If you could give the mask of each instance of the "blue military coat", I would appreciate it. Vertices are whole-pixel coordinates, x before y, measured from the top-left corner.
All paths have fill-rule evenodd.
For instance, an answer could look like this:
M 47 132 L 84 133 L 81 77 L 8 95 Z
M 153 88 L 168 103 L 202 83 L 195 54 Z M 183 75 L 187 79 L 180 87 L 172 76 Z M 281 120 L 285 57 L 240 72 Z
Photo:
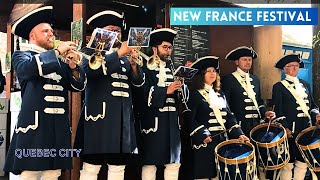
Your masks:
M 205 144 L 203 142 L 207 137 L 216 135 L 220 133 L 224 130 L 222 126 L 218 123 L 217 118 L 205 97 L 208 96 L 208 92 L 204 91 L 192 90 L 190 94 L 190 98 L 188 104 L 191 110 L 191 114 L 190 119 L 187 119 L 189 128 L 189 132 L 191 137 L 191 143 L 193 151 L 193 163 L 194 179 L 213 178 L 217 175 L 215 159 L 214 152 L 215 147 L 221 142 L 227 140 L 227 135 L 224 133 L 213 138 L 211 143 Z M 224 123 L 225 128 L 228 129 L 237 124 L 237 121 L 234 115 L 228 110 L 224 94 L 221 91 L 216 93 L 219 99 L 224 102 L 225 106 L 221 110 L 222 119 Z M 230 131 L 230 138 L 238 138 L 242 134 L 242 130 L 239 128 L 235 128 Z
M 259 124 L 264 115 L 266 111 L 266 107 L 263 105 L 263 101 L 261 98 L 260 81 L 256 76 L 251 74 L 249 75 L 251 83 L 253 89 L 261 116 L 261 118 L 252 100 L 248 96 L 247 92 L 245 90 L 238 81 L 233 74 L 228 74 L 222 78 L 221 82 L 222 90 L 225 94 L 227 100 L 231 110 L 235 115 L 238 122 L 240 124 L 245 135 L 249 137 L 251 131 L 255 126 Z M 246 78 L 242 77 L 244 82 Z
M 81 91 L 85 89 L 86 77 L 84 72 L 80 67 L 80 79 L 76 80 L 73 76 L 68 64 L 63 63 L 57 59 L 54 50 L 43 51 L 35 49 L 28 51 L 15 51 L 13 55 L 13 66 L 16 71 L 21 87 L 22 104 L 17 123 L 14 130 L 5 165 L 4 170 L 15 174 L 19 174 L 24 170 L 38 171 L 56 169 L 71 169 L 72 161 L 70 154 L 66 155 L 67 149 L 71 149 L 71 135 L 69 121 L 69 116 L 68 91 Z
M 180 163 L 181 144 L 180 137 L 180 127 L 177 109 L 177 98 L 176 94 L 166 94 L 167 88 L 173 81 L 173 77 L 168 63 L 165 63 L 165 75 L 164 87 L 158 86 L 158 82 L 161 75 L 159 74 L 160 68 L 158 67 L 153 70 L 148 69 L 146 66 L 143 66 L 146 77 L 146 81 L 144 85 L 145 111 L 143 112 L 143 116 L 141 120 L 141 130 L 143 153 L 143 165 L 162 165 L 170 163 Z
M 101 67 L 95 70 L 90 68 L 88 60 L 83 59 L 83 67 L 87 75 L 88 79 L 87 87 L 85 91 L 85 100 L 81 118 L 78 126 L 75 144 L 76 147 L 83 149 L 82 152 L 83 155 L 98 154 L 121 153 L 138 153 L 135 132 L 135 124 L 132 108 L 132 97 L 131 86 L 142 86 L 144 83 L 144 76 L 140 67 L 138 67 L 138 75 L 134 76 L 129 60 L 125 57 L 119 58 L 117 52 L 115 51 L 110 54 L 104 55 L 105 68 Z M 90 49 L 85 49 L 84 52 L 89 55 L 93 54 L 95 52 Z
M 280 82 L 274 84 L 272 92 L 272 102 L 274 106 L 274 110 L 278 117 L 284 117 L 286 118 L 279 122 L 286 128 L 287 128 L 293 133 L 293 137 L 288 139 L 289 144 L 290 160 L 289 162 L 293 162 L 297 160 L 304 162 L 304 159 L 301 154 L 296 145 L 295 141 L 297 136 L 301 131 L 310 126 L 315 124 L 315 117 L 319 112 L 318 108 L 314 102 L 311 94 L 310 87 L 309 83 L 303 80 L 299 79 L 299 81 L 303 88 L 303 90 L 307 96 L 303 98 L 303 100 L 307 107 L 307 111 L 311 117 L 311 121 L 307 116 L 302 110 L 301 106 L 297 102 L 297 101 L 287 88 Z M 296 88 L 293 82 L 287 79 L 282 80 L 288 82 L 289 86 Z
M 319 113 L 317 105 L 314 102 L 311 93 L 310 88 L 310 84 L 304 80 L 298 79 L 302 85 L 307 96 L 303 99 L 308 107 L 308 111 L 311 116 L 311 122 L 308 118 L 303 112 L 300 106 L 295 99 L 288 89 L 280 82 L 276 83 L 273 87 L 272 94 L 272 101 L 274 105 L 274 110 L 278 117 L 283 117 L 287 118 L 281 121 L 280 121 L 282 125 L 292 131 L 294 136 L 297 136 L 301 131 L 310 126 L 315 124 L 315 116 Z M 285 79 L 290 85 L 294 87 L 294 83 L 289 80 Z

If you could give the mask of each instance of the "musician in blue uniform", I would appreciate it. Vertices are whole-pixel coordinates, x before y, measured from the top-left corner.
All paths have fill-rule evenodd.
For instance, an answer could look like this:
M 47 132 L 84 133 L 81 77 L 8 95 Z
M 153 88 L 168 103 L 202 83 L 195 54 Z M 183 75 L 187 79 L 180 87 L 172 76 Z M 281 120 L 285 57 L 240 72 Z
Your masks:
M 61 174 L 61 170 L 71 169 L 72 162 L 71 157 L 66 155 L 66 150 L 71 149 L 71 135 L 69 123 L 69 118 L 68 91 L 84 91 L 86 78 L 84 71 L 71 61 L 68 64 L 61 61 L 58 56 L 76 48 L 74 43 L 70 42 L 61 42 L 57 49 L 53 50 L 55 38 L 50 24 L 51 20 L 52 6 L 46 6 L 33 11 L 20 18 L 12 27 L 12 33 L 30 41 L 29 50 L 23 51 L 15 51 L 13 54 L 13 66 L 16 71 L 21 87 L 22 104 L 21 109 L 16 126 L 14 130 L 5 165 L 4 170 L 16 174 L 20 174 L 20 179 L 25 180 L 38 180 L 41 176 L 43 180 L 57 180 Z
M 206 56 L 199 59 L 190 66 L 199 70 L 197 74 L 192 78 L 190 96 L 188 104 L 191 110 L 191 117 L 188 121 L 192 143 L 193 155 L 193 163 L 194 179 L 218 179 L 214 154 L 214 149 L 219 143 L 228 139 L 227 132 L 229 132 L 230 138 L 240 138 L 238 139 L 249 141 L 249 139 L 245 136 L 240 128 L 234 125 L 237 125 L 237 121 L 235 117 L 228 107 L 227 102 L 223 93 L 220 88 L 219 64 L 218 57 L 212 56 Z M 229 128 L 234 127 L 230 131 L 225 131 Z
M 97 66 L 86 59 L 83 59 L 83 66 L 88 78 L 88 82 L 85 94 L 85 101 L 83 111 L 83 115 L 79 122 L 76 140 L 76 147 L 82 148 L 83 167 L 81 171 L 80 180 L 96 180 L 99 172 L 102 165 L 108 164 L 108 179 L 116 180 L 120 180 L 124 179 L 125 166 L 130 155 L 138 153 L 136 142 L 134 123 L 132 108 L 132 97 L 131 86 L 142 86 L 144 83 L 144 77 L 141 69 L 134 60 L 136 54 L 131 47 L 127 47 L 127 42 L 120 43 L 123 27 L 124 29 L 124 19 L 123 15 L 111 10 L 106 10 L 94 15 L 87 20 L 88 25 L 119 33 L 116 41 L 110 51 L 103 53 L 103 61 Z M 95 53 L 95 49 L 84 49 L 85 54 L 91 55 Z M 132 55 L 129 59 L 125 56 L 129 54 Z M 94 54 L 93 58 L 97 58 Z
M 152 30 L 150 37 L 150 46 L 152 46 L 153 51 L 153 55 L 146 65 L 143 68 L 146 77 L 146 81 L 144 87 L 145 102 L 146 106 L 141 122 L 142 141 L 143 151 L 143 155 L 142 180 L 155 180 L 156 176 L 157 165 L 165 166 L 164 175 L 164 179 L 177 180 L 179 175 L 181 147 L 180 134 L 180 127 L 177 109 L 177 96 L 175 92 L 182 87 L 181 82 L 174 80 L 170 67 L 169 59 L 172 53 L 174 37 L 177 35 L 177 32 L 168 28 L 161 28 L 163 29 Z
M 245 135 L 249 136 L 251 131 L 256 125 L 260 124 L 261 119 L 266 118 L 270 119 L 275 117 L 275 113 L 271 111 L 267 111 L 265 107 L 261 98 L 260 82 L 257 76 L 250 74 L 249 71 L 251 68 L 253 59 L 257 58 L 257 53 L 251 48 L 245 46 L 241 46 L 231 51 L 226 55 L 225 59 L 229 60 L 234 61 L 237 66 L 237 70 L 234 72 L 223 77 L 222 80 L 222 89 L 225 94 L 231 110 L 235 115 L 245 134 Z
M 297 77 L 300 67 L 303 67 L 303 63 L 300 58 L 300 54 L 290 54 L 284 56 L 276 63 L 275 67 L 279 69 L 284 71 L 285 75 L 285 79 L 275 84 L 274 84 L 272 92 L 272 99 L 274 106 L 275 111 L 279 117 L 286 117 L 281 123 L 285 129 L 286 129 L 289 143 L 290 160 L 288 164 L 281 169 L 280 174 L 280 180 L 287 180 L 292 178 L 292 169 L 294 169 L 294 174 L 293 178 L 299 180 L 304 180 L 307 169 L 307 165 L 296 145 L 295 140 L 297 136 L 301 131 L 310 126 L 320 122 L 320 117 L 319 110 L 313 100 L 311 92 L 309 83 L 301 79 L 298 79 Z

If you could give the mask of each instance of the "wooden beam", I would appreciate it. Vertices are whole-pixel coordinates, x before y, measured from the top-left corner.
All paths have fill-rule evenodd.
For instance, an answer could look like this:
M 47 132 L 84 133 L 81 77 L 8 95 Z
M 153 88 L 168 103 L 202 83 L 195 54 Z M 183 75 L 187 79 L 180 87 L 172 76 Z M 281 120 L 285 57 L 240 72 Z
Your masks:
M 81 112 L 82 103 L 81 98 L 81 94 L 82 93 L 78 92 L 77 93 L 73 92 L 71 98 L 71 104 L 72 110 L 71 115 L 72 135 L 72 145 L 74 142 L 77 128 Z M 86 16 L 86 11 L 85 0 L 74 0 L 73 3 L 73 19 L 74 21 L 78 20 L 82 18 L 83 18 L 84 21 Z M 80 158 L 76 157 L 73 157 L 73 168 L 71 171 L 71 180 L 78 180 L 80 175 Z M 83 33 L 82 35 L 84 40 L 83 45 L 85 44 L 85 35 L 86 33 L 85 26 L 83 26 Z
M 254 48 L 258 55 L 258 58 L 253 61 L 253 73 L 260 78 L 261 97 L 265 100 L 272 99 L 272 88 L 275 83 L 281 80 L 281 71 L 274 67 L 275 64 L 282 55 L 282 30 L 281 26 L 263 26 L 254 28 Z
M 14 49 L 13 46 L 14 42 L 13 44 L 13 39 L 14 39 L 12 34 L 11 33 L 11 25 L 8 24 L 7 27 L 7 54 L 8 52 L 10 56 L 10 58 L 12 54 Z M 12 82 L 11 79 L 13 71 L 9 71 L 6 75 L 6 98 L 9 99 L 10 99 L 11 89 Z M 11 60 L 10 63 L 11 68 L 12 70 Z M 7 64 L 2 64 L 5 65 Z
M 165 6 L 165 28 L 170 28 L 170 13 L 171 3 L 166 3 Z

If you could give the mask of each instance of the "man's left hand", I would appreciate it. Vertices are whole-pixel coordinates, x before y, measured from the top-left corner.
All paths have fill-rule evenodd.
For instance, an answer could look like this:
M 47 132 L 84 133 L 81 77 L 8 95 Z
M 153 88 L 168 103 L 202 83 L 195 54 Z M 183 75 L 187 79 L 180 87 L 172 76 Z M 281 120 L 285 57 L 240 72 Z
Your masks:
M 137 65 L 136 60 L 137 59 L 139 58 L 139 54 L 137 50 L 136 49 L 132 49 L 131 53 L 130 51 L 129 61 L 132 67 L 135 67 Z
M 76 65 L 78 65 L 74 62 L 78 62 L 80 60 L 80 56 L 77 54 L 71 51 L 68 51 L 68 52 L 65 56 L 68 60 L 69 67 L 72 69 L 76 68 Z
M 316 125 L 319 126 L 320 124 L 320 114 L 316 115 Z
M 270 120 L 274 119 L 276 116 L 275 112 L 271 111 L 267 111 L 265 114 L 265 117 Z
M 240 135 L 238 139 L 243 143 L 246 142 L 250 142 L 250 140 L 247 136 L 243 135 Z

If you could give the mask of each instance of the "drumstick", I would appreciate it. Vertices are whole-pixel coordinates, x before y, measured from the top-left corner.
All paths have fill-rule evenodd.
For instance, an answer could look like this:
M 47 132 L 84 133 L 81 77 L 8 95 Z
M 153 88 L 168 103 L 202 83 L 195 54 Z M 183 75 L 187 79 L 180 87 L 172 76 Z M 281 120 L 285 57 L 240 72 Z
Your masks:
M 223 134 L 224 133 L 233 129 L 233 128 L 237 128 L 242 127 L 240 125 L 236 124 L 232 126 L 232 127 L 221 132 L 212 136 L 210 136 L 211 138 L 212 139 L 218 136 L 219 135 Z
M 316 127 L 313 131 L 311 136 L 313 137 L 316 130 L 319 129 L 320 129 L 320 126 L 318 125 L 316 125 Z
M 271 123 L 271 120 L 269 120 L 268 127 L 267 128 L 267 132 L 265 133 L 268 133 Z

